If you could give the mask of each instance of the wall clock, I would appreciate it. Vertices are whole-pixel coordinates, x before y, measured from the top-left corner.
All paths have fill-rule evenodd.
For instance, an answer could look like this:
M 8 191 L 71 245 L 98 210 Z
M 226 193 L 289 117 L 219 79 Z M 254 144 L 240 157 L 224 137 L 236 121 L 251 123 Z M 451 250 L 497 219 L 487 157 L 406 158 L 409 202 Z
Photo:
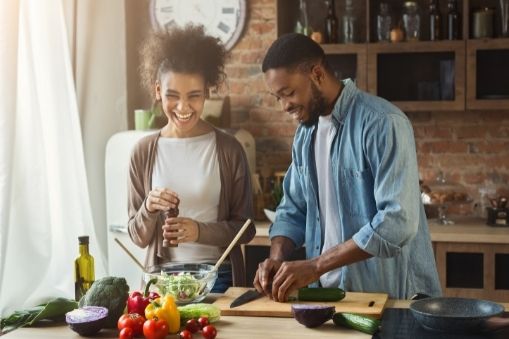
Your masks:
M 188 23 L 200 24 L 205 27 L 207 34 L 219 38 L 224 44 L 227 50 L 231 49 L 240 37 L 245 24 L 246 16 L 246 4 L 247 0 L 151 0 L 150 5 L 150 11 L 152 24 L 154 28 L 168 28 L 174 25 L 183 26 Z

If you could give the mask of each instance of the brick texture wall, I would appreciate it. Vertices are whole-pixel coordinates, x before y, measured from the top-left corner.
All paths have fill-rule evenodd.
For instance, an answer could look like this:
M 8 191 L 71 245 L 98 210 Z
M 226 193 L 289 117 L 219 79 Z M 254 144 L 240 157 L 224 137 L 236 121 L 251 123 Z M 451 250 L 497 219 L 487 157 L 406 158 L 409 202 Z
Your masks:
M 445 175 L 447 181 L 460 183 L 472 198 L 472 203 L 450 207 L 452 214 L 483 215 L 482 206 L 489 204 L 485 196 L 494 196 L 498 194 L 509 194 L 509 111 L 468 111 L 464 112 L 407 112 L 413 124 L 415 134 L 421 180 L 433 181 L 441 170 Z M 234 48 L 226 70 L 228 75 L 232 109 L 232 127 L 243 128 L 251 132 L 256 139 L 257 157 L 257 170 L 264 179 L 276 171 L 286 170 L 291 160 L 291 144 L 297 124 L 286 114 L 282 112 L 276 101 L 267 93 L 261 68 L 261 62 L 267 48 L 276 37 L 276 0 L 249 0 L 249 16 L 243 37 Z

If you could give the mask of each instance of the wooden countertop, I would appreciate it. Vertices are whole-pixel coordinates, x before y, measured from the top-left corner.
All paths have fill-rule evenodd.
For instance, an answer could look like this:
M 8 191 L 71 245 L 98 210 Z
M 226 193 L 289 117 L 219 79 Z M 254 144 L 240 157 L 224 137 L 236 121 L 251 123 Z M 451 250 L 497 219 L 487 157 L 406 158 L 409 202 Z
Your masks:
M 217 339 L 244 339 L 271 338 L 275 339 L 294 338 L 332 338 L 367 339 L 372 336 L 356 331 L 337 327 L 330 321 L 317 328 L 311 329 L 305 327 L 299 324 L 292 318 L 247 317 L 231 316 L 223 316 L 215 325 L 218 331 Z M 27 339 L 38 338 L 36 339 L 82 338 L 65 324 L 59 324 L 57 325 L 47 325 L 40 327 L 24 328 L 18 329 L 12 332 L 5 334 L 1 339 L 13 339 L 18 338 Z M 118 331 L 113 329 L 102 330 L 95 336 L 89 338 L 118 338 Z M 387 304 L 387 308 L 405 308 L 409 306 L 410 301 L 404 300 L 389 300 Z M 177 334 L 165 337 L 168 338 L 178 338 Z M 509 309 L 509 303 L 502 304 L 506 309 Z M 198 335 L 193 336 L 197 338 L 202 337 Z
M 474 243 L 509 244 L 509 227 L 494 227 L 486 225 L 485 220 L 478 218 L 463 218 L 455 220 L 456 224 L 446 225 L 437 224 L 434 220 L 428 220 L 432 242 L 449 242 Z M 270 241 L 268 235 L 268 230 L 270 225 L 270 221 L 255 221 L 257 233 L 254 239 L 247 245 L 270 246 Z

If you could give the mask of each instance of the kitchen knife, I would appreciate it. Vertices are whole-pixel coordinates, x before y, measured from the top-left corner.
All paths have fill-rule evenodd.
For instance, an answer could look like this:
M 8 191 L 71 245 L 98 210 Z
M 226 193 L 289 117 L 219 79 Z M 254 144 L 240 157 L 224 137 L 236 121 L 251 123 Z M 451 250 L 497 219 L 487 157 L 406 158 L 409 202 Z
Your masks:
M 256 290 L 249 290 L 244 293 L 238 297 L 230 304 L 230 308 L 233 308 L 244 304 L 251 301 L 259 298 L 263 296 L 265 294 L 260 293 Z
M 316 301 L 327 302 L 338 301 L 344 298 L 345 294 L 344 290 L 337 288 L 301 288 L 296 291 L 291 292 L 286 299 L 290 302 L 299 301 Z M 244 304 L 251 301 L 260 298 L 265 294 L 260 293 L 256 290 L 249 290 L 238 297 L 230 304 L 230 309 Z

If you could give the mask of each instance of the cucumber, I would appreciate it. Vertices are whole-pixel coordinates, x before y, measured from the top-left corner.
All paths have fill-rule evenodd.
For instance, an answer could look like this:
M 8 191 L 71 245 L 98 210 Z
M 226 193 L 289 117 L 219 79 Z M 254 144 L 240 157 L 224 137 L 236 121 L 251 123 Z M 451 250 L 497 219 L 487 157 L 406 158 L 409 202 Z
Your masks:
M 351 313 L 338 313 L 340 312 L 334 314 L 333 319 L 334 324 L 338 326 L 346 327 L 354 329 L 371 335 L 378 331 L 380 324 L 380 320 L 372 317 Z
M 320 301 L 324 302 L 331 301 L 337 301 L 342 300 L 345 296 L 345 291 L 339 288 L 300 288 L 298 291 L 298 301 Z

